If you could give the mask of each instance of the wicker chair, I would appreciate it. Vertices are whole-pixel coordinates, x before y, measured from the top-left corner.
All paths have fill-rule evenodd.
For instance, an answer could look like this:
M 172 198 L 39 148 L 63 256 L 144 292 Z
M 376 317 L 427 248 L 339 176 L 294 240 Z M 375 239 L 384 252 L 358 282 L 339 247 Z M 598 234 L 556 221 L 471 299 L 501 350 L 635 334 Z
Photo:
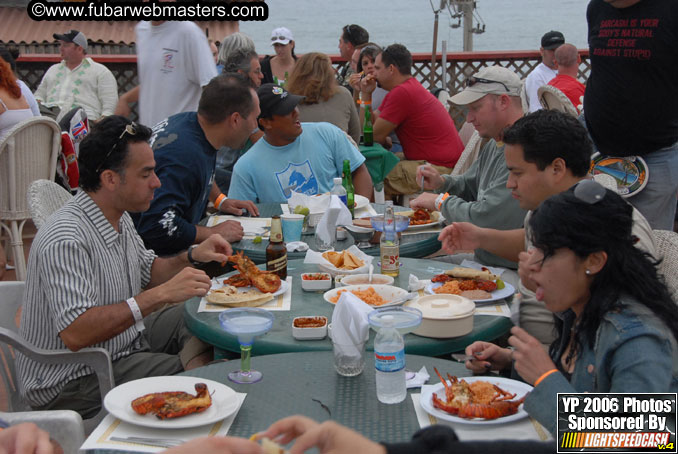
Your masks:
M 538 88 L 538 95 L 540 102 L 544 109 L 551 110 L 557 110 L 575 117 L 578 117 L 579 113 L 577 109 L 566 95 L 559 89 L 550 85 L 544 85 Z
M 673 296 L 674 302 L 678 303 L 678 233 L 672 231 L 662 230 L 653 230 L 653 234 L 657 252 L 662 261 L 659 267 L 659 271 L 664 277 L 669 290 Z
M 450 175 L 460 175 L 467 171 L 473 162 L 477 159 L 479 151 L 482 145 L 483 141 L 478 132 L 474 131 L 453 169 Z
M 39 179 L 30 184 L 27 195 L 28 199 L 28 207 L 35 226 L 38 230 L 51 215 L 68 201 L 72 196 L 68 191 L 56 183 L 45 179 Z
M 23 230 L 26 220 L 31 219 L 27 204 L 27 193 L 30 183 L 38 179 L 46 179 L 51 180 L 55 178 L 57 157 L 60 151 L 61 133 L 58 125 L 54 120 L 44 117 L 33 117 L 15 125 L 0 142 L 0 228 L 8 234 L 11 245 L 11 252 L 13 256 L 18 280 L 26 280 L 26 266 L 23 245 Z

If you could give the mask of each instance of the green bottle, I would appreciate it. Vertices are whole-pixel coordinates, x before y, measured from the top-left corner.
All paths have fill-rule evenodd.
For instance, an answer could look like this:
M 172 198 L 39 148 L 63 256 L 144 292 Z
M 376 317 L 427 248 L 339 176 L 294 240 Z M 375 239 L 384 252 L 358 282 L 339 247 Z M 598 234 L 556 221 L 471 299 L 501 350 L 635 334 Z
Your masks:
M 364 111 L 364 117 L 363 136 L 364 146 L 373 146 L 373 127 L 371 119 L 371 114 L 369 106 L 365 106 Z
M 351 172 L 350 161 L 346 159 L 343 162 L 342 185 L 346 191 L 347 195 L 347 205 L 351 213 L 352 218 L 354 218 L 355 198 L 355 193 L 354 186 L 352 182 L 352 177 Z

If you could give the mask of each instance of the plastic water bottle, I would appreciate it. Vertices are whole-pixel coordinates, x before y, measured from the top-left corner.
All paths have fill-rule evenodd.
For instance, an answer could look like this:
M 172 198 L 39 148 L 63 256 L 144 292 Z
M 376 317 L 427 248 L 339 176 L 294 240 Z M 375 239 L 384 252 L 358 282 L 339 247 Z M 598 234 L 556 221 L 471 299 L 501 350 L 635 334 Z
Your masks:
M 390 315 L 381 316 L 382 326 L 378 332 L 374 342 L 376 377 L 376 385 L 377 397 L 380 402 L 387 404 L 392 404 L 402 402 L 406 397 L 405 355 L 403 338 L 394 326 L 394 317 Z
M 342 184 L 342 178 L 337 177 L 333 179 L 334 185 L 330 192 L 331 195 L 337 195 L 342 202 L 348 207 L 347 200 L 347 193 Z

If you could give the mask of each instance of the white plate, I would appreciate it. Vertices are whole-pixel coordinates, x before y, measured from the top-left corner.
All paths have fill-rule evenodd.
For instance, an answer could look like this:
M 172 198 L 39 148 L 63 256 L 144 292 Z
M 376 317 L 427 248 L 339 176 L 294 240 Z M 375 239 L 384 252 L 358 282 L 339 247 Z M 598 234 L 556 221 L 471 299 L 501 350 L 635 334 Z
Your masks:
M 180 376 L 159 376 L 134 380 L 115 387 L 104 397 L 104 406 L 109 413 L 123 421 L 136 425 L 155 428 L 174 429 L 195 427 L 210 424 L 221 420 L 233 414 L 238 409 L 238 399 L 234 390 L 229 387 L 214 381 L 196 377 Z M 131 401 L 148 393 L 174 391 L 183 391 L 196 395 L 195 383 L 205 383 L 212 398 L 212 405 L 203 412 L 172 419 L 162 420 L 151 414 L 139 415 L 131 408 Z
M 495 301 L 507 298 L 515 293 L 515 288 L 510 284 L 505 282 L 505 287 L 491 292 L 492 297 L 488 299 L 484 299 L 472 300 L 476 303 L 494 302 Z M 443 285 L 443 283 L 437 282 L 436 283 L 430 282 L 425 288 L 425 293 L 430 294 L 437 294 L 432 290 Z
M 432 394 L 435 392 L 440 398 L 445 399 L 444 387 L 442 383 L 437 383 L 434 387 L 422 392 L 420 398 L 420 404 L 425 411 L 431 415 L 442 420 L 458 423 L 465 424 L 479 425 L 484 424 L 500 424 L 522 419 L 528 416 L 522 405 L 519 408 L 517 413 L 491 420 L 481 419 L 468 419 L 455 416 L 434 407 L 432 403 Z M 495 384 L 507 391 L 517 395 L 511 400 L 516 400 L 521 398 L 533 389 L 530 385 L 519 381 L 501 377 L 476 376 L 474 377 L 462 377 L 466 382 L 471 383 L 478 381 L 484 381 Z
M 223 283 L 224 279 L 240 272 L 236 271 L 216 278 L 219 284 L 212 283 L 211 290 L 219 289 L 224 287 Z M 288 290 L 289 286 L 286 280 L 281 280 L 281 287 L 275 292 L 271 295 L 275 297 L 282 294 L 284 294 Z M 245 292 L 250 290 L 254 290 L 259 291 L 256 287 L 252 286 L 246 287 L 239 287 L 237 288 L 239 292 Z
M 430 228 L 440 224 L 445 220 L 439 211 L 433 211 L 432 214 L 432 218 L 437 218 L 437 219 L 425 224 L 415 225 L 409 224 L 406 230 L 414 230 Z M 403 211 L 395 214 L 400 215 L 409 216 L 414 213 L 413 209 L 408 211 Z
M 341 290 L 345 291 L 358 290 L 366 290 L 370 287 L 373 287 L 376 293 L 380 295 L 387 302 L 389 302 L 408 293 L 407 290 L 397 287 L 389 285 L 362 284 L 360 285 L 353 285 L 345 286 L 329 290 L 323 294 L 323 298 L 330 304 L 337 304 L 330 300 L 338 295 L 336 294 Z M 376 308 L 380 306 L 372 306 Z

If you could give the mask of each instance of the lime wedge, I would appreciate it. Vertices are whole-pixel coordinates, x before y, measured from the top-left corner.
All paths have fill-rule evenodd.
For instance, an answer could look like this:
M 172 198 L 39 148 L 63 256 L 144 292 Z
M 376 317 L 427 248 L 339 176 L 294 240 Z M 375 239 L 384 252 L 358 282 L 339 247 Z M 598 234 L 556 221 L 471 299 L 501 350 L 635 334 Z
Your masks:
M 258 244 L 262 242 L 262 237 L 260 236 L 255 236 L 254 240 L 253 238 L 253 243 L 256 244 Z M 503 287 L 503 282 L 502 285 Z
M 496 281 L 497 289 L 503 289 L 505 288 L 505 284 L 503 280 L 498 278 Z

